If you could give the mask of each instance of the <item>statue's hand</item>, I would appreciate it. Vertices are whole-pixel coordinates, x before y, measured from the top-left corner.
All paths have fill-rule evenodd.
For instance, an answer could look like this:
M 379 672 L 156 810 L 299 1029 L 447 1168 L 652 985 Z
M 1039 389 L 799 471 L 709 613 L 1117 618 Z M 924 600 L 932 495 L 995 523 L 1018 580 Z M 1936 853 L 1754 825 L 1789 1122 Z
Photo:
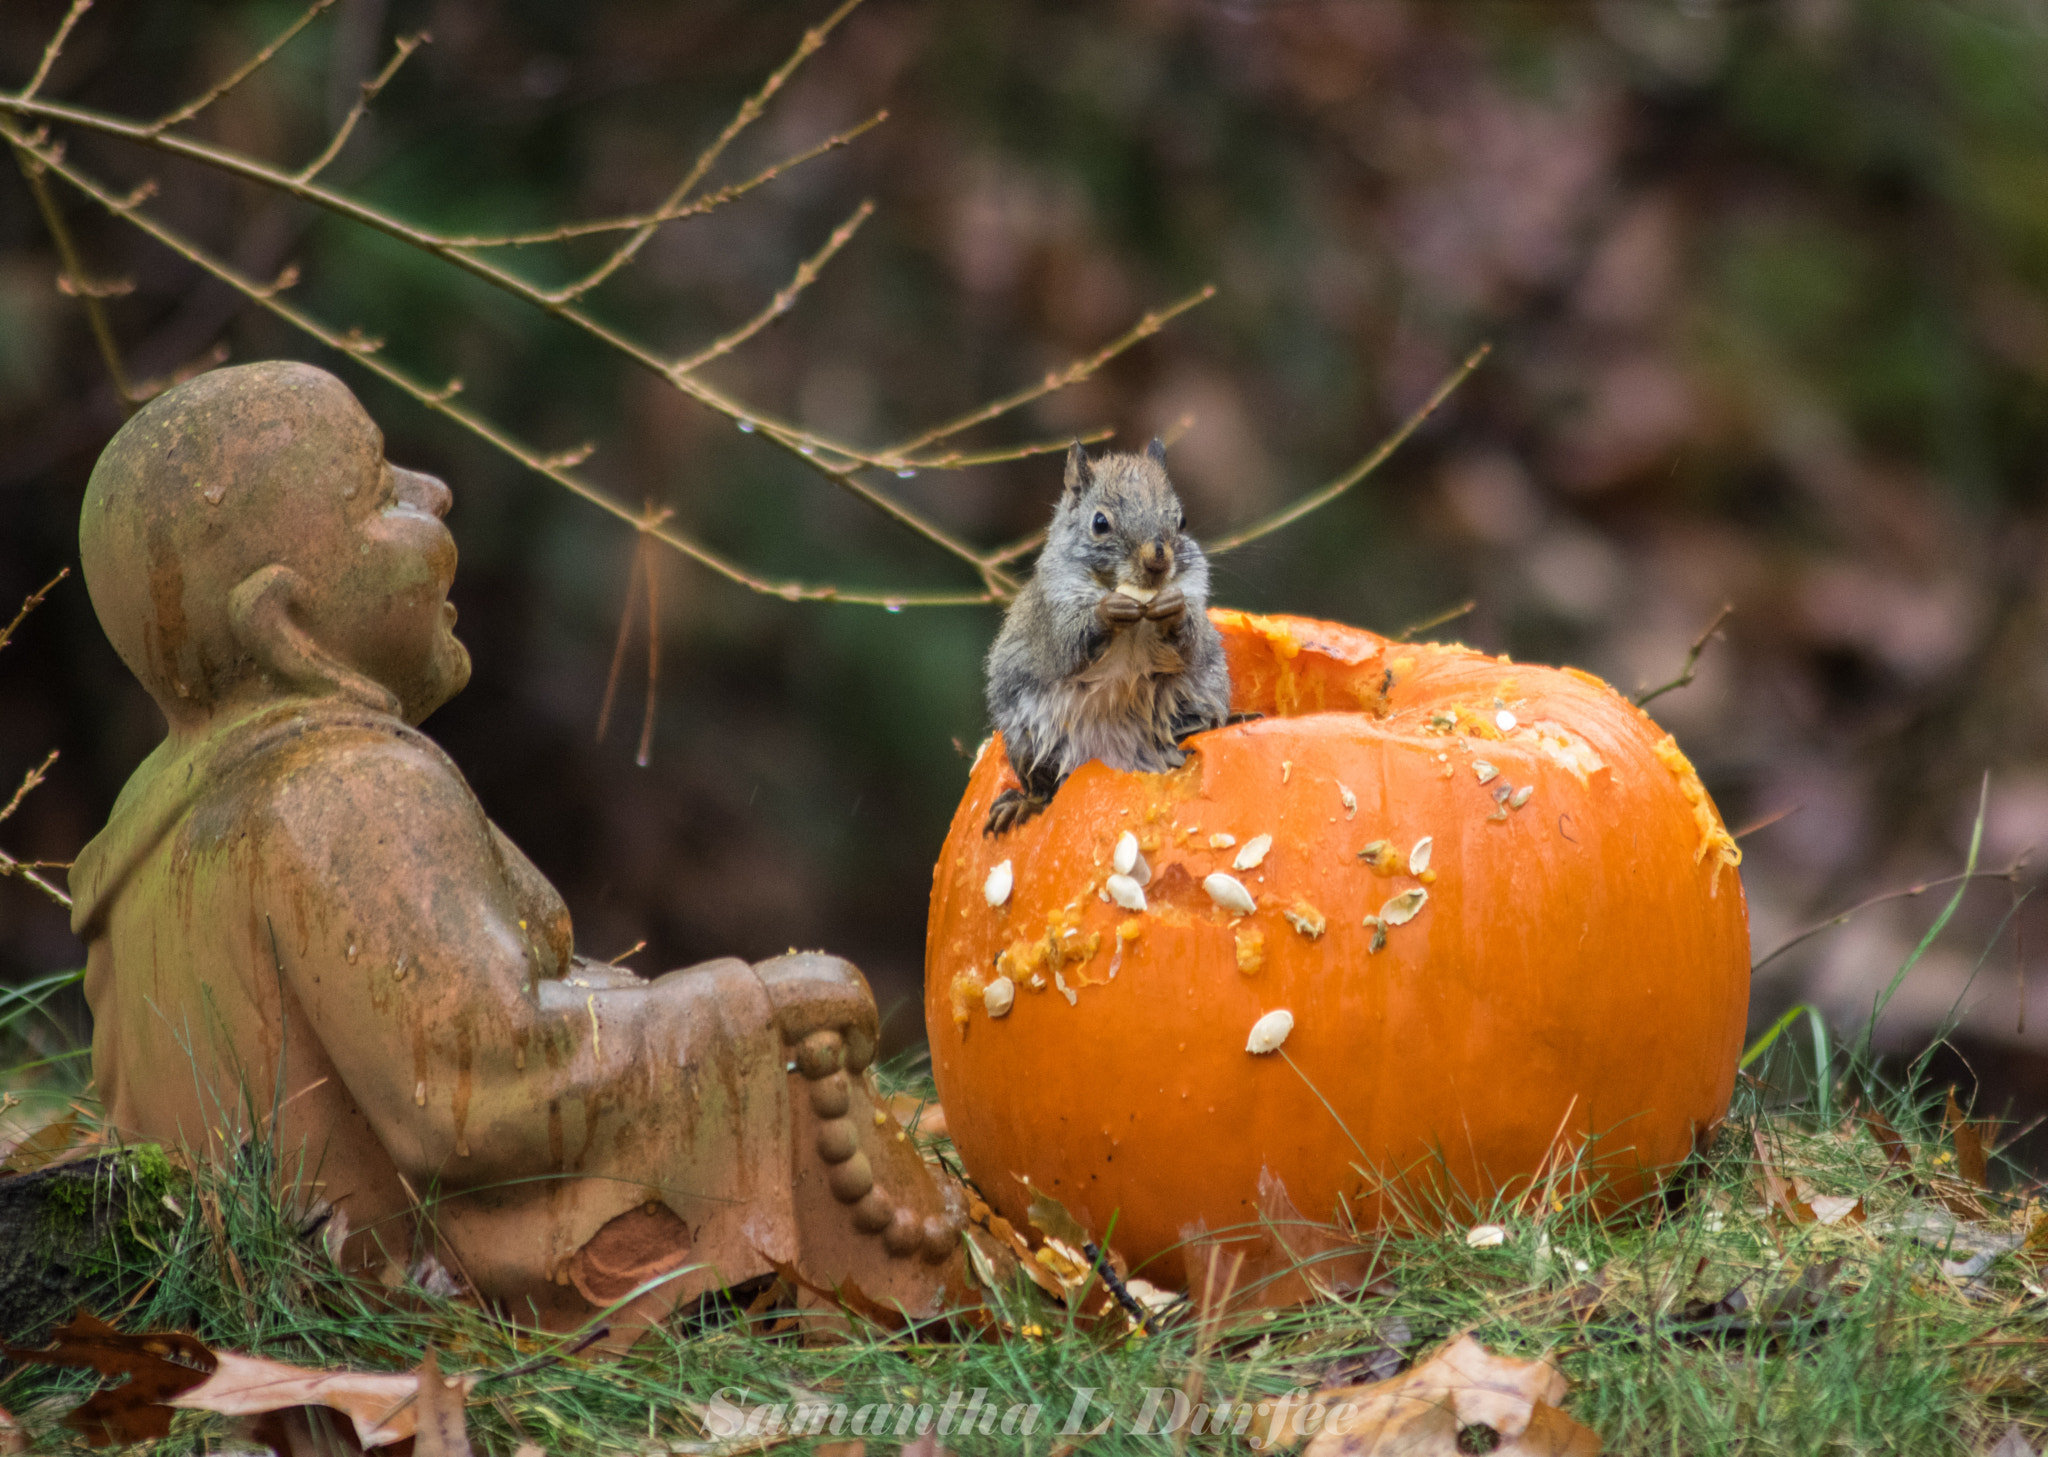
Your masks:
M 821 952 L 792 953 L 756 964 L 755 972 L 766 989 L 784 1042 L 798 1049 L 800 1061 L 808 1039 L 820 1032 L 837 1033 L 844 1048 L 844 1067 L 857 1074 L 873 1061 L 878 1040 L 879 1022 L 872 994 L 863 976 L 850 962 Z M 817 1076 L 806 1067 L 806 1077 Z

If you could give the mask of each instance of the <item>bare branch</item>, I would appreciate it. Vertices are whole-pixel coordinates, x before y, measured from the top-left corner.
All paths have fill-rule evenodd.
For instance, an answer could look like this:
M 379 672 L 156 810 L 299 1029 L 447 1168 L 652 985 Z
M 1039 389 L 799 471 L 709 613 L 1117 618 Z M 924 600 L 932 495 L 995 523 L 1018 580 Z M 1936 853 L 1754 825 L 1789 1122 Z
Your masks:
M 26 881 L 60 904 L 68 908 L 72 903 L 70 897 L 36 872 L 45 868 L 61 868 L 46 862 L 22 862 L 0 850 L 0 878 L 12 876 Z M 4 822 L 15 812 L 27 793 L 42 783 L 46 773 L 60 755 L 53 749 L 41 764 L 28 771 L 8 802 L 0 810 L 0 822 Z M 9 632 L 41 598 L 48 585 L 27 602 L 10 627 Z M 0 642 L 4 642 L 4 635 L 0 635 Z
M 1132 329 L 1085 359 L 1074 362 L 1062 370 L 1048 372 L 1039 383 L 978 408 L 877 453 L 877 463 L 888 467 L 912 464 L 907 458 L 918 449 L 996 418 L 1091 376 L 1111 359 L 1158 332 L 1174 318 L 1215 295 L 1213 283 L 1160 310 L 1146 314 Z
M 91 7 L 93 0 L 74 0 L 42 54 L 35 72 L 19 94 L 24 100 L 33 97 L 47 79 L 71 33 L 78 22 Z
M 336 0 L 314 0 L 307 10 L 242 66 L 201 96 L 165 115 L 149 125 L 146 130 L 153 136 L 192 119 L 221 99 L 269 62 L 310 23 L 333 4 Z
M 359 96 L 327 145 L 308 165 L 294 176 L 299 183 L 311 182 L 338 155 L 378 94 L 386 87 L 406 60 L 417 50 L 432 39 L 430 32 L 420 31 L 411 36 L 398 39 L 393 57 L 375 77 L 361 83 Z
M 1399 642 L 1408 642 L 1418 634 L 1455 620 L 1468 614 L 1476 608 L 1476 599 L 1469 599 L 1462 603 L 1404 627 L 1392 640 Z
M 0 808 L 0 822 L 4 822 L 15 813 L 26 794 L 42 783 L 49 769 L 59 757 L 58 750 L 51 750 L 42 763 L 28 771 L 8 802 Z
M 806 150 L 773 164 L 751 178 L 705 193 L 674 207 L 622 218 L 591 220 L 523 234 L 452 236 L 443 238 L 448 246 L 458 248 L 520 247 L 568 241 L 583 237 L 652 226 L 706 214 L 754 190 L 803 163 L 843 147 L 888 118 L 885 109 L 853 127 L 832 136 Z
M 1262 521 L 1226 537 L 1204 550 L 1212 557 L 1234 549 L 1279 530 L 1335 500 L 1377 469 L 1463 382 L 1490 352 L 1491 344 L 1481 344 L 1432 393 L 1428 399 L 1363 460 L 1341 476 Z
M 657 210 L 662 213 L 682 203 L 691 194 L 735 139 L 760 116 L 765 107 L 803 63 L 820 49 L 828 35 L 861 1 L 845 0 L 820 24 L 807 31 L 791 56 L 744 102 L 719 136 L 699 157 Z M 578 298 L 606 280 L 633 259 L 658 228 L 654 223 L 640 227 L 605 260 L 582 279 L 550 295 L 552 301 L 565 302 Z
M 451 390 L 428 387 L 380 357 L 381 341 L 363 336 L 359 330 L 337 331 L 280 298 L 277 290 L 256 283 L 166 226 L 143 214 L 135 198 L 122 198 L 10 126 L 0 122 L 0 139 L 30 150 L 45 167 L 178 254 L 282 320 L 332 348 L 347 355 L 424 406 L 453 421 L 501 451 L 593 505 L 735 583 L 789 601 L 822 600 L 883 606 L 894 611 L 910 606 L 974 605 L 998 600 L 997 587 L 987 585 L 992 571 L 972 552 L 932 526 L 924 529 L 981 571 L 986 588 L 983 592 L 909 594 L 851 591 L 832 584 L 776 583 L 755 576 L 706 546 L 667 527 L 647 529 L 640 514 L 571 472 L 570 468 L 517 442 L 498 426 L 458 404 Z M 819 470 L 898 519 L 924 526 L 914 515 L 845 474 L 819 465 Z
M 1689 685 L 1695 678 L 1698 665 L 1705 648 L 1734 610 L 1732 603 L 1724 603 L 1709 624 L 1692 642 L 1679 674 L 1669 681 L 1653 689 L 1646 689 L 1636 695 L 1632 701 L 1640 709 L 1664 694 Z
M 12 877 L 20 879 L 33 886 L 56 903 L 70 910 L 73 904 L 72 898 L 36 872 L 41 862 L 21 862 L 4 851 L 0 851 L 0 878 Z
M 801 263 L 790 283 L 776 293 L 768 305 L 751 320 L 672 366 L 670 373 L 675 376 L 688 375 L 704 365 L 729 353 L 788 312 L 795 304 L 803 291 L 811 285 L 828 262 L 846 244 L 873 213 L 874 203 L 865 199 L 852 215 L 838 227 L 819 251 Z
M 102 300 L 111 291 L 89 279 L 65 220 L 46 184 L 43 166 L 30 151 L 16 145 L 12 149 L 17 165 L 29 187 L 58 254 L 61 266 L 60 285 L 68 284 L 66 291 L 79 298 L 86 312 L 89 328 L 125 415 L 132 414 L 138 403 Z M 79 0 L 71 14 L 79 15 L 91 0 Z M 61 30 L 53 47 L 63 38 Z
M 1008 447 L 977 451 L 946 451 L 935 455 L 909 458 L 898 474 L 923 469 L 949 470 L 1015 461 L 1035 456 L 1063 453 L 1074 443 L 1096 444 L 1111 438 L 1116 433 L 1112 427 L 1102 426 L 1085 432 Z
M 51 590 L 69 575 L 69 566 L 63 568 L 47 582 L 28 597 L 13 618 L 4 627 L 0 627 L 0 648 L 4 648 L 24 620 L 44 601 Z

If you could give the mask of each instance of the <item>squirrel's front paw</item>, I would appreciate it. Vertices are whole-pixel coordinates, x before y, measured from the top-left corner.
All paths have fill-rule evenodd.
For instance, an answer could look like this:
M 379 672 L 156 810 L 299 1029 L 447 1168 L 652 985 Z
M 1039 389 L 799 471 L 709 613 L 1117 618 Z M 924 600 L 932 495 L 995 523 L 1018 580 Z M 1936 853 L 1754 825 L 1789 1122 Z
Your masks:
M 992 803 L 984 832 L 986 836 L 999 835 L 1024 822 L 1045 808 L 1049 802 L 1049 796 L 1027 794 L 1017 789 L 1007 789 L 1000 793 Z
M 1144 605 L 1144 616 L 1158 624 L 1162 629 L 1171 630 L 1179 625 L 1186 613 L 1187 603 L 1183 592 L 1178 586 L 1162 590 L 1149 604 Z
M 1099 624 L 1106 629 L 1114 631 L 1137 622 L 1145 615 L 1145 605 L 1119 592 L 1111 591 L 1103 595 L 1096 604 L 1095 614 Z

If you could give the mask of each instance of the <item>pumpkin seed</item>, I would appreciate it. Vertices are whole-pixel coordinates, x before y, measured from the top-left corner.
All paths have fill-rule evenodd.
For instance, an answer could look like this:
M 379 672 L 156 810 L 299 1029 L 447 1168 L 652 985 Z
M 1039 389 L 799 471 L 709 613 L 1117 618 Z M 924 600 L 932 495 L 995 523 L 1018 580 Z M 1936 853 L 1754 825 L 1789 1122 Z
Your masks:
M 1508 800 L 1510 808 L 1519 809 L 1525 805 L 1533 795 L 1535 788 L 1534 784 L 1523 786 L 1515 790 Z
M 1007 976 L 998 976 L 983 988 L 984 1008 L 991 1019 L 998 1019 L 1007 1015 L 1015 1003 L 1015 983 Z
M 1357 809 L 1356 795 L 1346 786 L 1340 782 L 1337 785 L 1341 801 L 1345 809 L 1347 818 L 1354 817 Z
M 1368 954 L 1376 954 L 1385 948 L 1387 937 L 1387 928 L 1381 917 L 1368 915 L 1363 922 L 1373 933 L 1368 946 Z
M 1235 837 L 1229 833 L 1218 832 L 1210 835 L 1208 842 L 1211 848 L 1222 849 L 1234 847 L 1237 842 Z
M 1425 836 L 1416 842 L 1408 857 L 1408 868 L 1411 873 L 1419 876 L 1428 870 L 1433 852 L 1433 837 Z
M 1466 1234 L 1465 1241 L 1469 1247 L 1476 1249 L 1494 1248 L 1504 1245 L 1507 1237 L 1504 1227 L 1497 1224 L 1480 1224 L 1472 1227 Z
M 1272 834 L 1261 834 L 1248 841 L 1233 860 L 1233 868 L 1240 871 L 1247 871 L 1257 868 L 1263 861 L 1272 846 L 1273 838 Z
M 1125 909 L 1135 911 L 1143 911 L 1147 909 L 1146 893 L 1134 878 L 1121 874 L 1112 874 L 1106 879 L 1105 887 L 1116 904 Z
M 1279 1049 L 1292 1031 L 1294 1020 L 1290 1011 L 1282 1009 L 1269 1012 L 1257 1019 L 1251 1028 L 1246 1047 L 1247 1052 L 1259 1055 L 1268 1054 Z
M 984 886 L 984 894 L 989 907 L 999 907 L 1006 903 L 1012 892 L 1014 876 L 1012 862 L 1006 858 L 990 871 Z
M 1382 839 L 1372 842 L 1358 852 L 1358 858 L 1376 869 L 1392 847 L 1388 840 Z
M 1498 775 L 1499 771 L 1492 763 L 1482 760 L 1474 760 L 1473 767 L 1479 783 L 1483 785 L 1488 783 Z
M 1203 886 L 1214 902 L 1223 908 L 1239 914 L 1252 914 L 1256 908 L 1254 898 L 1242 883 L 1232 876 L 1222 872 L 1214 872 L 1204 879 Z
M 1427 888 L 1415 887 L 1396 895 L 1384 903 L 1378 917 L 1385 926 L 1398 926 L 1412 920 L 1424 906 L 1428 897 Z
M 1133 832 L 1125 831 L 1118 840 L 1113 855 L 1113 867 L 1116 873 L 1127 876 L 1141 886 L 1149 885 L 1152 875 L 1149 865 L 1142 853 L 1137 838 Z
M 1495 716 L 1496 725 L 1502 733 L 1512 732 L 1517 725 L 1516 715 L 1503 707 Z

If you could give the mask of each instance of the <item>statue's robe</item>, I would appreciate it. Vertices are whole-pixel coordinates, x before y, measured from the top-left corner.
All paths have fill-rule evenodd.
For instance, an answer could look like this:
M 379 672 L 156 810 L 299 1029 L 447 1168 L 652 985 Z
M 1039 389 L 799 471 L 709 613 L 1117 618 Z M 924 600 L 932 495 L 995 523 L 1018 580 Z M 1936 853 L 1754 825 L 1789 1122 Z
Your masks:
M 73 866 L 74 930 L 88 945 L 86 992 L 94 1017 L 93 1072 L 110 1121 L 121 1133 L 224 1162 L 246 1147 L 275 1155 L 281 1187 L 305 1202 L 326 1200 L 346 1222 L 345 1262 L 368 1273 L 406 1269 L 428 1252 L 514 1318 L 565 1329 L 665 1272 L 684 1272 L 637 1302 L 628 1318 L 656 1318 L 679 1299 L 776 1271 L 836 1286 L 840 1272 L 881 1263 L 828 1193 L 805 1141 L 813 1125 L 760 976 L 740 960 L 717 961 L 649 981 L 573 958 L 569 914 L 552 886 L 493 824 L 451 760 L 430 740 L 391 717 L 333 699 L 275 703 L 186 743 L 168 739 L 130 779 L 107 826 Z M 883 1186 L 938 1197 L 901 1139 L 868 1128 L 862 1136 Z M 865 1276 L 868 1297 L 914 1309 L 933 1303 L 935 1276 L 912 1263 Z

